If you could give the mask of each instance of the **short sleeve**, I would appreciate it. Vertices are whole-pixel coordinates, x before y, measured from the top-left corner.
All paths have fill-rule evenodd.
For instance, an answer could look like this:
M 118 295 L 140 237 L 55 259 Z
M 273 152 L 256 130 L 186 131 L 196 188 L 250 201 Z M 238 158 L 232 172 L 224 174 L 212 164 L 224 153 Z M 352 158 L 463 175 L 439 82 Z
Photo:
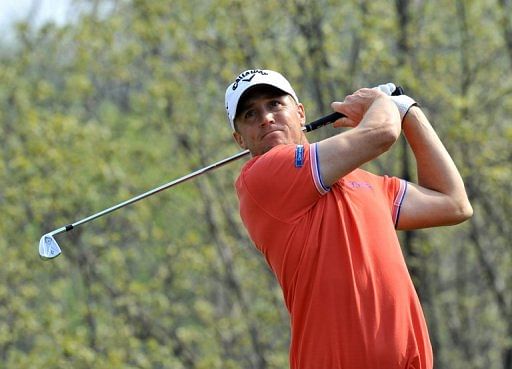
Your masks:
M 384 190 L 386 191 L 387 196 L 389 204 L 390 204 L 393 223 L 396 229 L 399 220 L 400 212 L 407 190 L 407 181 L 396 177 L 383 176 L 385 186 Z
M 316 154 L 313 145 L 292 145 L 279 145 L 263 155 L 254 158 L 244 166 L 236 184 L 237 190 L 240 196 L 248 197 L 252 203 L 256 204 L 267 215 L 286 223 L 293 223 L 309 210 L 328 189 L 322 186 L 315 177 L 315 171 L 318 171 L 315 161 Z

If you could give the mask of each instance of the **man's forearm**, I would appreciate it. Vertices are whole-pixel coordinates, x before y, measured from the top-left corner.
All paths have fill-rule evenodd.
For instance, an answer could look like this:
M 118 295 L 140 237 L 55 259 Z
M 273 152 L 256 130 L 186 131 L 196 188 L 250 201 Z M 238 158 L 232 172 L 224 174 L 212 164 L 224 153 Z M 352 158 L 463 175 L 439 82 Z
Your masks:
M 318 151 L 322 180 L 328 186 L 332 185 L 340 178 L 388 150 L 400 135 L 400 124 L 399 115 L 392 101 L 386 96 L 381 93 L 367 89 L 363 89 L 358 91 L 343 103 L 332 103 L 335 110 L 344 114 L 353 122 L 357 122 L 357 126 L 353 129 L 341 133 L 318 142 Z M 370 106 L 367 110 L 361 108 L 361 101 L 371 101 Z M 340 105 L 342 109 L 336 110 Z
M 403 120 L 403 132 L 414 154 L 417 165 L 418 185 L 440 193 L 449 197 L 449 199 L 459 211 L 464 211 L 469 212 L 471 208 L 466 193 L 463 181 L 457 168 L 451 157 L 428 120 L 419 107 L 413 105 Z

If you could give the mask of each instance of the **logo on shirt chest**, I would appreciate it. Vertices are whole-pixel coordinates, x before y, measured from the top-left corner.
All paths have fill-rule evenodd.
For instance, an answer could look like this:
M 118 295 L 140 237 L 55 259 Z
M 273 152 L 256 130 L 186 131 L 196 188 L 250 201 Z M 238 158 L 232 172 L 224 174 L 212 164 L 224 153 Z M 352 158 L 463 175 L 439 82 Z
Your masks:
M 366 182 L 356 181 L 347 180 L 345 183 L 347 186 L 348 187 L 355 189 L 368 189 L 373 190 L 373 189 L 372 185 Z

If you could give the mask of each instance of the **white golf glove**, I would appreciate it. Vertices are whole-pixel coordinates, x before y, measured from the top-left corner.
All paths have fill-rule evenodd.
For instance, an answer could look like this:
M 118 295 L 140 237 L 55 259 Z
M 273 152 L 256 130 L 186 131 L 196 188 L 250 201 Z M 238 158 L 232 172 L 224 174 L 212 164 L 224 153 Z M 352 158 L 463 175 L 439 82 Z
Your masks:
M 383 84 L 376 86 L 378 87 L 374 87 L 374 89 L 377 89 L 389 96 L 393 95 L 392 94 L 396 89 L 396 88 L 395 84 L 391 83 L 385 83 L 387 84 Z
M 391 96 L 396 89 L 396 86 L 392 83 L 385 83 L 373 88 L 379 90 L 383 92 L 387 95 L 391 97 L 392 101 L 394 102 L 398 109 L 400 114 L 400 118 L 403 122 L 404 117 L 411 107 L 417 104 L 414 99 L 406 95 Z

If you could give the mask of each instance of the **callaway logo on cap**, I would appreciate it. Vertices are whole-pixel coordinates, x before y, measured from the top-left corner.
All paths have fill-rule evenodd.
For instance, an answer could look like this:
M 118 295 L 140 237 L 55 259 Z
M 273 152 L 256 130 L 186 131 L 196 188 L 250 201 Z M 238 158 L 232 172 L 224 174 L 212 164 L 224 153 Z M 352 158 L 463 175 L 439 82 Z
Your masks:
M 288 81 L 280 73 L 270 70 L 252 69 L 240 73 L 233 83 L 227 87 L 225 97 L 225 104 L 230 125 L 234 131 L 234 121 L 238 103 L 244 92 L 248 90 L 251 87 L 258 85 L 269 85 L 275 87 L 292 96 L 298 104 L 299 101 L 295 92 Z

